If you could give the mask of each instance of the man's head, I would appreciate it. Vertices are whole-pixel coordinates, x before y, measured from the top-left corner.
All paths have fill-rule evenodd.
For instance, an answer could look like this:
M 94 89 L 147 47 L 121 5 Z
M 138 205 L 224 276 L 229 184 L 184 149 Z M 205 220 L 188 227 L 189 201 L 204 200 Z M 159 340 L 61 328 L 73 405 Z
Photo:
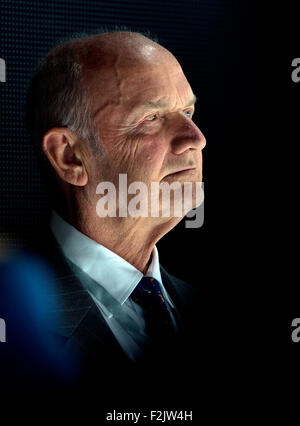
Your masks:
M 85 203 L 94 209 L 97 199 L 96 188 L 100 181 L 109 181 L 117 185 L 119 173 L 127 173 L 128 183 L 140 181 L 149 186 L 151 182 L 194 182 L 202 180 L 202 150 L 205 145 L 205 138 L 192 120 L 194 110 L 195 96 L 178 62 L 170 52 L 155 42 L 138 33 L 116 31 L 70 41 L 50 52 L 34 78 L 29 97 L 29 126 L 37 144 L 41 144 L 43 150 L 59 178 L 60 185 L 70 208 L 72 200 L 76 199 L 77 208 Z

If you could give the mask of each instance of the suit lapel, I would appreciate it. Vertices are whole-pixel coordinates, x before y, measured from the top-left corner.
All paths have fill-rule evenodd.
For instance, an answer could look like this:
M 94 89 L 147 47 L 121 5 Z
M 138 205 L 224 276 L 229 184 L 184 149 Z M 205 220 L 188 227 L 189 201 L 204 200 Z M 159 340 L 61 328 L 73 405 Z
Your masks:
M 107 324 L 98 308 L 82 282 L 91 279 L 83 272 L 79 273 L 74 271 L 70 264 L 61 251 L 52 234 L 49 232 L 48 238 L 43 241 L 43 248 L 42 252 L 54 268 L 56 279 L 54 280 L 55 288 L 61 302 L 57 313 L 61 313 L 63 320 L 58 330 L 60 335 L 63 336 L 68 346 L 79 348 L 79 352 L 85 357 L 93 357 L 95 360 L 108 361 L 110 366 L 115 361 L 119 366 L 124 365 L 129 365 L 129 361 Z M 190 310 L 190 301 L 194 296 L 192 287 L 167 273 L 162 266 L 161 271 L 163 283 L 168 293 L 176 306 L 176 310 L 182 323 L 185 324 Z
M 196 303 L 199 301 L 199 295 L 196 289 L 189 284 L 176 277 L 174 277 L 167 272 L 162 266 L 160 266 L 161 274 L 163 283 L 174 304 L 176 308 L 177 317 L 183 327 L 189 327 L 194 321 L 194 315 Z
M 107 324 L 98 308 L 89 293 L 84 287 L 82 281 L 90 279 L 82 270 L 80 274 L 75 274 L 73 268 L 70 267 L 70 263 L 65 257 L 51 234 L 49 237 L 47 248 L 48 255 L 46 256 L 50 263 L 54 268 L 55 275 L 54 284 L 55 292 L 59 300 L 59 304 L 55 314 L 58 314 L 62 319 L 59 327 L 57 331 L 64 339 L 68 347 L 79 349 L 80 355 L 97 358 L 102 360 L 115 358 L 119 361 L 127 362 L 127 358 Z

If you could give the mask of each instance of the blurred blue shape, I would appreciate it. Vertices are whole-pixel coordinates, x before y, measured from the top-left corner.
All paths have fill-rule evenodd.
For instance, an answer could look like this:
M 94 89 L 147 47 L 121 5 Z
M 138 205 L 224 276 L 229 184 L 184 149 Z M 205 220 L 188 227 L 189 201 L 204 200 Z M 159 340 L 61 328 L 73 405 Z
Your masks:
M 19 381 L 68 382 L 76 380 L 78 372 L 78 361 L 75 352 L 66 349 L 64 339 L 59 335 L 58 331 L 62 324 L 63 319 L 61 315 L 62 309 L 61 302 L 54 283 L 54 278 L 50 269 L 43 260 L 29 253 L 20 253 L 13 257 L 0 261 L 0 316 L 6 323 L 6 342 L 0 342 L 0 377 L 5 378 L 10 382 Z

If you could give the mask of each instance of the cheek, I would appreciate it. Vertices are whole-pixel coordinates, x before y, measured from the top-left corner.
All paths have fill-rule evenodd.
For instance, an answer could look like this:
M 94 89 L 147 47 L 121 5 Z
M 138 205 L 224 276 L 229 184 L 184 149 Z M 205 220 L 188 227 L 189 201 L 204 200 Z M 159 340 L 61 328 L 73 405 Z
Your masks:
M 160 174 L 164 164 L 167 152 L 166 148 L 166 144 L 164 140 L 161 136 L 152 136 L 154 135 L 141 138 L 139 146 L 138 153 L 136 160 L 136 164 L 140 171 L 139 174 L 145 177 L 146 180 L 160 180 Z
M 114 154 L 120 158 L 123 164 L 126 163 L 130 167 L 137 169 L 148 169 L 152 167 L 156 167 L 163 162 L 166 151 L 166 145 L 164 142 L 164 138 L 160 135 L 134 135 L 136 136 L 126 138 L 120 145 L 116 147 Z
M 152 136 L 145 136 L 140 139 L 139 148 L 139 159 L 145 161 L 149 164 L 158 164 L 162 163 L 166 154 L 166 145 L 163 137 L 151 135 Z
M 146 134 L 139 134 L 123 136 L 118 135 L 116 138 L 105 139 L 102 143 L 107 154 L 107 159 L 111 166 L 113 166 L 114 171 L 118 173 L 121 171 L 122 173 L 126 172 L 130 174 L 132 178 L 138 180 L 138 177 L 145 178 L 158 174 L 161 169 L 165 159 L 167 151 L 167 145 L 164 136 L 161 134 Z

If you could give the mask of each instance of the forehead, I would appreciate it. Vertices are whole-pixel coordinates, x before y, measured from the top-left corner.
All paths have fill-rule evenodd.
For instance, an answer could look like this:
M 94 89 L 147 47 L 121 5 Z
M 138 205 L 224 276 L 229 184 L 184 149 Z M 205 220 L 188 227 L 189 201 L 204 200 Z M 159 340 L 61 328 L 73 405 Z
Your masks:
M 132 102 L 138 101 L 142 102 L 159 100 L 165 97 L 169 98 L 173 96 L 178 96 L 183 97 L 191 95 L 191 88 L 179 64 L 176 67 L 172 66 L 169 67 L 164 64 L 157 64 L 156 66 L 144 68 L 140 70 L 123 76 L 123 86 L 121 90 L 122 94 L 126 100 L 132 100 Z
M 174 57 L 159 61 L 145 61 L 120 65 L 115 64 L 106 69 L 104 73 L 99 73 L 98 78 L 96 78 L 93 93 L 93 106 L 94 112 L 101 111 L 102 105 L 114 106 L 116 110 L 125 110 L 129 112 L 146 104 L 157 103 L 157 102 L 181 106 L 193 97 L 193 92 L 178 62 L 177 62 Z

